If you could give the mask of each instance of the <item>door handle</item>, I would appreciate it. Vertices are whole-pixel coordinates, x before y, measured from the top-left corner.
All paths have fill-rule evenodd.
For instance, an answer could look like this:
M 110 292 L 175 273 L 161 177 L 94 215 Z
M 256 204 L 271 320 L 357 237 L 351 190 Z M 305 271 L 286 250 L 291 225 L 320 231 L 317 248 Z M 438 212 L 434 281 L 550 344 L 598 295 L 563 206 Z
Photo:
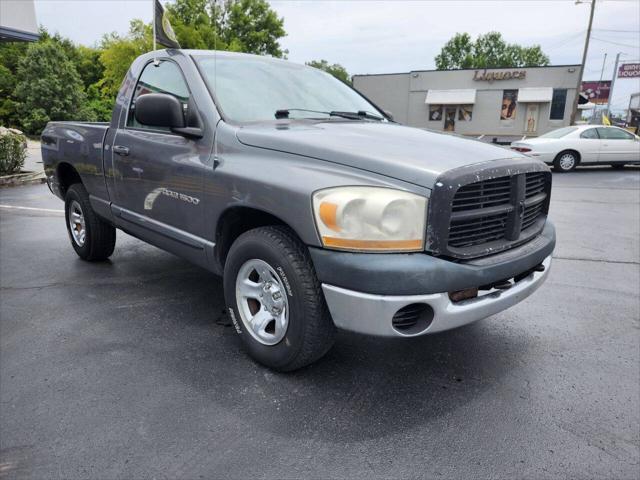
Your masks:
M 122 156 L 126 156 L 129 155 L 129 148 L 127 147 L 121 146 L 115 145 L 117 146 L 113 146 L 113 152 L 117 154 Z

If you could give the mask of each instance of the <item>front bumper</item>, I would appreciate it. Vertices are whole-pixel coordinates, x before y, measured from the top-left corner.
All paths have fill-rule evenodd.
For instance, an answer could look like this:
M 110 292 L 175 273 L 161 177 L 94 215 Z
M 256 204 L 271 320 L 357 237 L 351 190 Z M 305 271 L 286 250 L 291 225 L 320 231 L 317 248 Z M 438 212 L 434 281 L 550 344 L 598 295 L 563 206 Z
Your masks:
M 556 240 L 555 228 L 548 219 L 543 231 L 535 238 L 517 247 L 490 256 L 464 261 L 452 261 L 423 253 L 407 254 L 376 254 L 341 252 L 315 248 L 309 250 L 329 308 L 336 326 L 349 330 L 375 335 L 390 336 L 412 336 L 450 329 L 490 316 L 519 302 L 535 291 L 547 277 Z M 424 327 L 401 331 L 394 327 L 392 320 L 399 309 L 411 304 L 424 304 L 429 306 L 432 316 L 421 321 Z M 450 300 L 449 293 L 477 287 L 494 285 L 509 279 L 514 279 L 511 289 L 496 291 L 479 291 L 486 294 L 456 303 Z M 540 263 L 545 267 L 544 271 L 533 271 Z
M 548 276 L 551 263 L 551 255 L 542 262 L 545 270 L 532 272 L 527 276 L 514 283 L 509 290 L 494 290 L 478 297 L 458 302 L 451 302 L 448 292 L 422 295 L 391 296 L 369 294 L 325 284 L 322 285 L 325 297 L 334 322 L 337 327 L 369 335 L 410 337 L 442 331 L 462 326 L 498 313 L 520 302 L 537 290 Z M 393 317 L 401 308 L 416 304 L 428 305 L 428 309 L 413 329 L 403 330 L 394 327 Z

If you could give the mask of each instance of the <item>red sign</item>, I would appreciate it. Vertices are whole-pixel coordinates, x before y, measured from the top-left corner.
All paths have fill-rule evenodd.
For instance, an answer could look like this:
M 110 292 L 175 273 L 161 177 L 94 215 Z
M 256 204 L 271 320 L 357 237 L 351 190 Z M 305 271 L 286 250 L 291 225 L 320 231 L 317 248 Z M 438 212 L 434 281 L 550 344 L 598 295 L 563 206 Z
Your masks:
M 623 64 L 619 66 L 618 74 L 618 78 L 635 78 L 640 77 L 640 63 L 626 63 L 628 64 Z
M 589 102 L 596 104 L 606 104 L 608 100 L 611 85 L 611 81 L 590 81 L 582 82 L 581 90 L 581 94 L 588 99 Z

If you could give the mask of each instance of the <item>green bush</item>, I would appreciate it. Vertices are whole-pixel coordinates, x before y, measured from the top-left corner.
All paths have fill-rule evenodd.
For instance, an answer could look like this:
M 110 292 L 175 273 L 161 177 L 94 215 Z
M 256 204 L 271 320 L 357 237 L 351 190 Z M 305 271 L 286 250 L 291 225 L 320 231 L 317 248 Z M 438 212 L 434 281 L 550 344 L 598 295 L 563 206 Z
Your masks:
M 19 172 L 23 165 L 27 153 L 26 142 L 26 136 L 7 129 L 0 129 L 0 175 L 7 175 Z

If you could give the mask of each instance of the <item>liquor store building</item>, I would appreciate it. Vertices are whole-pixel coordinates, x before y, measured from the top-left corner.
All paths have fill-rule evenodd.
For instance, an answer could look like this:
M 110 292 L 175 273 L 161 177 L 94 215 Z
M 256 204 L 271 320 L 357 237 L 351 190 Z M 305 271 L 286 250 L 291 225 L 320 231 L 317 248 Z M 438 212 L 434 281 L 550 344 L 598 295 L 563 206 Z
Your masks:
M 483 69 L 432 71 L 413 71 L 408 73 L 356 75 L 352 78 L 354 87 L 383 109 L 391 113 L 396 121 L 414 127 L 453 132 L 464 135 L 480 137 L 487 141 L 508 141 L 525 136 L 537 136 L 569 124 L 580 71 L 579 65 L 498 69 Z

